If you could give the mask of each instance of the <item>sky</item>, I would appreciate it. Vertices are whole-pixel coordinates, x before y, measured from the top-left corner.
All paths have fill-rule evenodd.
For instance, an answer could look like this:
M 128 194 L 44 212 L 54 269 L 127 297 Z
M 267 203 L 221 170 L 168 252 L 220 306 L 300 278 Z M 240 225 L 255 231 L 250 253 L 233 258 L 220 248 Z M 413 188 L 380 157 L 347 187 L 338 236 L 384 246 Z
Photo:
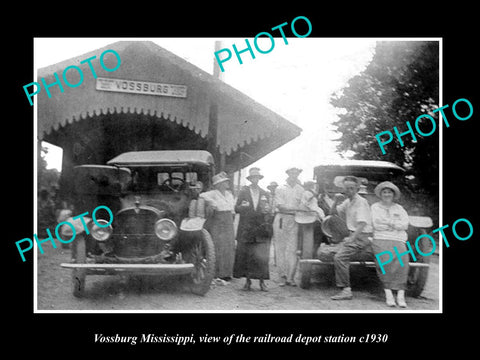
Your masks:
M 333 131 L 332 122 L 337 119 L 338 110 L 329 104 L 332 94 L 345 86 L 350 78 L 360 73 L 369 63 L 373 55 L 376 39 L 322 38 L 288 38 L 288 45 L 280 38 L 275 38 L 275 45 L 272 51 L 266 54 L 255 53 L 255 60 L 247 52 L 242 55 L 243 64 L 239 64 L 235 56 L 224 64 L 223 81 L 241 91 L 253 99 L 301 128 L 302 132 L 300 136 L 267 155 L 252 165 L 260 168 L 265 177 L 260 184 L 266 187 L 271 180 L 282 184 L 286 178 L 285 171 L 287 167 L 294 166 L 304 169 L 299 180 L 304 181 L 313 179 L 313 167 L 326 160 L 339 159 L 340 155 L 336 152 L 334 139 L 339 136 Z M 137 39 L 127 38 L 131 40 L 149 40 L 185 59 L 208 73 L 213 73 L 214 59 L 214 43 L 218 40 L 222 40 L 222 47 L 232 49 L 232 44 L 236 45 L 239 50 L 245 48 L 245 38 L 147 38 Z M 36 38 L 34 44 L 34 65 L 36 69 L 51 65 L 86 53 L 120 40 L 128 40 L 119 38 Z M 49 168 L 61 169 L 61 150 L 50 148 L 46 158 Z M 267 49 L 271 46 L 269 38 L 260 39 L 258 44 L 261 49 Z M 247 172 L 248 168 L 242 171 L 242 183 Z M 248 40 L 253 45 L 253 38 Z

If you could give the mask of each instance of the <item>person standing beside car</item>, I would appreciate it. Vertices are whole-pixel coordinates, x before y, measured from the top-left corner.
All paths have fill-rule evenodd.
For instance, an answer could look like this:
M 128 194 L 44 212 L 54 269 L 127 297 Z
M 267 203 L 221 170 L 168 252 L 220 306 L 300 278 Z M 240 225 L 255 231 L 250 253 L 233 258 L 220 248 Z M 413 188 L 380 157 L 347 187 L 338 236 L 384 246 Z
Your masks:
M 275 201 L 275 196 L 276 190 L 278 187 L 278 186 L 277 182 L 273 181 L 267 186 L 268 191 L 269 189 L 270 200 L 269 204 L 272 216 L 273 214 L 274 216 L 276 206 Z
M 329 214 L 334 201 L 333 196 L 326 186 L 326 184 L 323 185 L 323 190 L 319 196 L 318 197 L 318 203 L 319 207 L 323 210 L 325 214 Z
M 251 279 L 258 279 L 260 290 L 267 291 L 265 280 L 269 279 L 269 266 L 270 240 L 272 232 L 270 218 L 269 194 L 258 185 L 259 181 L 263 178 L 259 168 L 250 168 L 247 178 L 252 184 L 245 187 L 239 192 L 235 208 L 236 212 L 240 214 L 237 235 L 237 246 L 235 255 L 234 274 L 235 278 L 245 277 L 246 281 L 243 290 L 251 290 Z
M 269 202 L 271 218 L 270 217 L 270 222 L 273 227 L 273 224 L 276 214 L 277 209 L 276 208 L 275 198 L 276 190 L 278 187 L 278 183 L 274 181 L 272 181 L 267 187 L 270 197 L 270 202 Z M 274 266 L 277 266 L 275 244 L 276 244 L 274 236 L 274 232 L 272 231 L 271 241 L 270 242 L 271 250 L 270 250 L 273 255 L 273 262 Z
M 215 268 L 216 283 L 224 285 L 232 278 L 235 252 L 235 236 L 234 227 L 235 201 L 232 193 L 228 190 L 229 186 L 229 178 L 224 171 L 212 177 L 212 184 L 214 189 L 200 194 L 199 198 L 204 199 L 206 204 L 207 219 L 204 226 L 211 236 L 214 244 L 216 261 Z
M 290 285 L 295 287 L 294 277 L 296 272 L 297 260 L 298 236 L 298 225 L 295 220 L 295 213 L 300 207 L 301 200 L 304 190 L 299 182 L 298 177 L 302 170 L 295 167 L 291 167 L 286 170 L 288 177 L 285 184 L 277 189 L 275 200 L 277 211 L 273 224 L 277 268 L 280 279 L 280 286 Z
M 311 181 L 306 181 L 303 186 L 305 190 L 302 195 L 301 202 L 301 207 L 305 210 L 310 211 L 316 214 L 317 220 L 321 222 L 325 217 L 325 213 L 323 209 L 319 207 L 318 202 L 318 195 L 316 191 L 316 186 L 315 182 Z
M 407 251 L 405 243 L 408 237 L 406 230 L 408 229 L 409 219 L 407 212 L 402 206 L 395 202 L 400 196 L 400 190 L 396 185 L 389 181 L 385 181 L 378 184 L 374 191 L 380 201 L 372 204 L 371 208 L 373 228 L 373 252 L 376 254 L 385 251 L 390 251 L 394 254 L 394 247 L 399 253 L 404 253 Z M 404 294 L 406 287 L 409 269 L 408 262 L 402 267 L 397 256 L 389 263 L 384 265 L 384 273 L 381 272 L 376 257 L 377 270 L 377 274 L 383 285 L 388 306 L 395 306 L 395 301 L 392 290 L 397 290 L 397 302 L 400 307 L 407 307 L 405 300 Z

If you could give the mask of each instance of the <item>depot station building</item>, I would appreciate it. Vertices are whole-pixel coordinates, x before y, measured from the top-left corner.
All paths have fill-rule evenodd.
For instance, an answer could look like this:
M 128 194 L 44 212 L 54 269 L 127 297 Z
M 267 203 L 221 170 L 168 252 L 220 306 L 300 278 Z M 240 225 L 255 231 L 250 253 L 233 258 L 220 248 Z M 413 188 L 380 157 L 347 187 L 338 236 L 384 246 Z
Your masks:
M 85 164 L 103 164 L 123 152 L 147 150 L 208 150 L 213 154 L 216 166 L 215 171 L 226 171 L 229 175 L 246 167 L 299 135 L 301 129 L 280 116 L 219 79 L 150 41 L 121 41 L 51 66 L 38 70 L 38 84 L 44 78 L 46 85 L 57 82 L 56 75 L 61 80 L 64 69 L 74 64 L 84 71 L 83 81 L 78 87 L 69 87 L 63 84 L 64 92 L 57 86 L 50 86 L 50 99 L 44 89 L 37 95 L 38 140 L 48 142 L 63 148 L 62 179 L 67 179 L 74 166 Z M 121 57 L 121 65 L 114 71 L 107 71 L 98 64 L 99 55 L 107 50 L 113 50 Z M 116 67 L 118 59 L 114 56 L 104 56 L 104 64 L 108 70 Z M 81 83 L 80 73 L 72 70 L 68 72 L 69 84 Z M 96 55 L 95 79 L 87 62 L 81 62 Z

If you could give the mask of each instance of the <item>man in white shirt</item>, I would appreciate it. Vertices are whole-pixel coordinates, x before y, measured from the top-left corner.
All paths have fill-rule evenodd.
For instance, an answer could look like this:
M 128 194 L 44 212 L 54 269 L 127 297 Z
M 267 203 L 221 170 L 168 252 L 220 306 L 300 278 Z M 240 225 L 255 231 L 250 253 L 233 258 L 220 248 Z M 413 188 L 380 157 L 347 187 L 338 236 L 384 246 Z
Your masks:
M 274 237 L 276 243 L 275 248 L 276 262 L 280 279 L 280 286 L 290 285 L 295 286 L 294 278 L 296 270 L 297 260 L 298 225 L 295 221 L 295 211 L 299 210 L 301 200 L 304 190 L 299 182 L 298 177 L 302 170 L 295 167 L 292 167 L 286 170 L 288 177 L 285 184 L 277 189 L 275 196 L 275 201 L 277 212 L 273 225 Z
M 360 182 L 357 177 L 350 176 L 346 176 L 343 181 L 344 190 L 347 198 L 344 202 L 337 206 L 340 199 L 337 195 L 332 206 L 331 214 L 337 214 L 345 220 L 350 234 L 340 245 L 340 250 L 334 255 L 334 261 L 336 285 L 342 289 L 339 293 L 331 297 L 334 300 L 347 300 L 353 298 L 350 285 L 350 261 L 353 256 L 364 251 L 371 251 L 372 225 L 370 208 L 367 200 L 358 194 L 360 187 Z

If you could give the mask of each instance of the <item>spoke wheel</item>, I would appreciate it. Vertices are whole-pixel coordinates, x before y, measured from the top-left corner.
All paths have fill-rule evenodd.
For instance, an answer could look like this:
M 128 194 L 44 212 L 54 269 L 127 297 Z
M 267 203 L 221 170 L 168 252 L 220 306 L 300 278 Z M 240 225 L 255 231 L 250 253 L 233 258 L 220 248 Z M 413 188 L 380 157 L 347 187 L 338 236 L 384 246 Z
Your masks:
M 206 230 L 202 230 L 198 238 L 192 247 L 189 258 L 194 265 L 194 269 L 191 275 L 191 291 L 196 294 L 203 295 L 207 293 L 213 280 L 215 265 L 215 255 L 213 242 L 210 235 Z

